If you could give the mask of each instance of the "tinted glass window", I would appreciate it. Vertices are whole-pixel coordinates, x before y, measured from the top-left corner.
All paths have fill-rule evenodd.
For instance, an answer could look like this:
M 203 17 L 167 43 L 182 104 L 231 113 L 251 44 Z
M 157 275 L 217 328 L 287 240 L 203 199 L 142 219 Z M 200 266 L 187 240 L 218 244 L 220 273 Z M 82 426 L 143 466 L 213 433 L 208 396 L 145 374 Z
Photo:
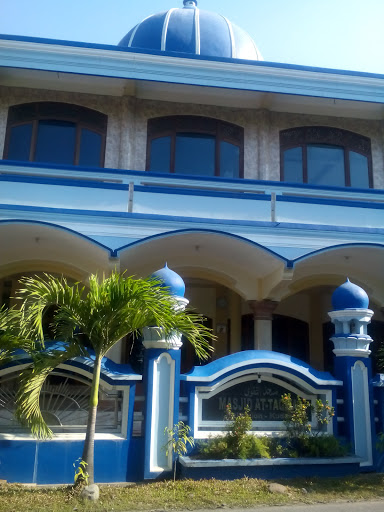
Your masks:
M 341 148 L 324 145 L 307 145 L 308 173 L 308 183 L 316 185 L 339 186 L 345 186 L 344 150 Z
M 220 120 L 198 116 L 166 116 L 148 120 L 147 157 L 146 169 L 155 172 L 166 172 L 197 176 L 220 176 L 228 178 L 243 178 L 243 147 L 244 131 L 242 127 Z
M 171 137 L 167 136 L 168 137 L 160 137 L 152 140 L 150 151 L 150 163 L 149 170 L 159 172 L 170 172 L 171 145 Z
M 30 148 L 32 132 L 32 122 L 27 124 L 20 125 L 12 127 L 8 148 L 8 153 L 7 158 L 11 160 L 15 160 L 28 161 L 30 154 Z
M 100 167 L 100 158 L 102 142 L 102 136 L 98 133 L 84 128 L 81 131 L 81 138 L 79 160 L 79 165 L 83 166 Z
M 320 186 L 334 186 L 341 187 L 350 186 L 356 188 L 368 188 L 372 185 L 371 142 L 369 138 L 359 134 L 338 128 L 322 126 L 303 126 L 280 131 L 281 163 L 281 176 L 283 180 L 288 182 L 307 183 Z
M 288 182 L 299 183 L 303 183 L 303 166 L 302 147 L 295 147 L 297 148 L 287 149 L 284 153 L 284 181 Z
M 350 163 L 350 173 L 351 187 L 360 188 L 369 188 L 369 172 L 368 161 L 367 157 L 356 152 L 350 151 L 349 155 Z
M 223 140 L 220 144 L 220 176 L 228 178 L 239 178 L 240 164 L 240 148 L 233 144 L 227 142 Z
M 105 141 L 107 126 L 107 115 L 78 105 L 54 102 L 34 102 L 9 107 L 7 127 L 6 145 L 4 149 L 4 158 L 15 160 L 53 163 L 67 165 L 95 166 L 99 167 L 103 165 Z
M 39 122 L 35 156 L 35 161 L 53 163 L 74 165 L 74 158 L 76 138 L 76 126 L 73 122 L 48 120 Z
M 194 175 L 215 176 L 215 137 L 210 135 L 186 133 L 176 135 L 175 166 L 175 173 Z

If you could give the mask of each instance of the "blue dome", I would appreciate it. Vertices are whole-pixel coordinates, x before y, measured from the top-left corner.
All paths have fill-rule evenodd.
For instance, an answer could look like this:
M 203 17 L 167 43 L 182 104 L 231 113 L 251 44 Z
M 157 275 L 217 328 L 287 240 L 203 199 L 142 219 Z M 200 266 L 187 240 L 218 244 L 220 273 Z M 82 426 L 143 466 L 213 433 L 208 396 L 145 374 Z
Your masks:
M 245 31 L 233 24 L 226 18 L 218 14 L 198 9 L 196 0 L 184 0 L 184 8 L 173 8 L 167 11 L 149 16 L 129 31 L 127 35 L 120 41 L 119 46 L 123 46 L 136 49 L 183 53 L 211 57 L 244 59 L 251 60 L 263 60 L 253 40 Z
M 369 305 L 369 298 L 366 292 L 360 287 L 352 283 L 348 279 L 345 283 L 336 289 L 332 296 L 332 305 L 334 310 L 336 311 L 348 309 L 368 309 Z
M 151 277 L 158 279 L 162 281 L 162 286 L 167 287 L 172 295 L 180 297 L 184 297 L 185 291 L 185 284 L 182 278 L 175 272 L 168 268 L 167 264 L 165 264 L 165 267 L 153 273 Z

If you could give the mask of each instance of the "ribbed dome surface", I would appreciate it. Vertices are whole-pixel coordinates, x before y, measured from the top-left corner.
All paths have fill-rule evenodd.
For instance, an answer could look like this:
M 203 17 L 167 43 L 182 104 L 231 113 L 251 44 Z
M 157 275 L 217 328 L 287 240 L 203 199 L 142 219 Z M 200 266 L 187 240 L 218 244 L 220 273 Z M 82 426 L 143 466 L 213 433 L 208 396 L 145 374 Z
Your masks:
M 185 284 L 183 280 L 177 273 L 173 271 L 165 264 L 165 267 L 154 272 L 151 277 L 158 279 L 162 281 L 161 286 L 167 287 L 170 293 L 175 296 L 180 297 L 184 297 L 185 291 Z
M 368 309 L 369 305 L 369 298 L 366 292 L 362 288 L 351 282 L 347 278 L 347 281 L 342 285 L 335 290 L 332 296 L 332 305 L 334 310 L 337 311 L 348 309 Z
M 183 53 L 211 57 L 244 59 L 251 60 L 263 60 L 252 38 L 243 30 L 221 15 L 198 9 L 196 0 L 184 0 L 184 7 L 171 9 L 148 17 L 129 31 L 127 35 L 120 41 L 119 45 L 131 48 Z

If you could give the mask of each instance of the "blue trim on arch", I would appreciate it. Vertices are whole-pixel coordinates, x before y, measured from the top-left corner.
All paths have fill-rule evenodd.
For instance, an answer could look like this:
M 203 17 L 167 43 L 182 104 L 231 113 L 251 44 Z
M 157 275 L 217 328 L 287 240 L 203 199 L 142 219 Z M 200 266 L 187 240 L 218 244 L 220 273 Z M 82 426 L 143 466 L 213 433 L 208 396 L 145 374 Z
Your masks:
M 313 231 L 325 231 L 343 233 L 358 233 L 380 235 L 384 235 L 384 228 L 375 228 L 327 225 L 319 224 L 289 223 L 282 222 L 260 221 L 206 218 L 194 217 L 187 217 L 164 215 L 109 211 L 91 210 L 86 210 L 33 206 L 23 205 L 0 204 L 0 211 L 3 210 L 25 212 L 48 213 L 94 217 L 117 218 L 128 220 L 179 222 L 194 224 L 205 223 L 219 225 L 248 226 L 259 228 L 304 230 Z M 115 257 L 116 250 L 108 248 L 111 252 L 111 256 Z
M 120 257 L 121 252 L 146 243 L 153 240 L 174 236 L 186 234 L 195 234 L 195 233 L 220 235 L 224 237 L 233 239 L 253 246 L 271 255 L 282 262 L 287 265 L 290 260 L 270 249 L 258 243 L 235 234 L 223 232 L 224 231 L 205 229 L 188 229 L 184 230 L 177 230 L 153 235 L 116 249 L 112 252 L 114 257 Z
M 6 224 L 29 224 L 42 225 L 51 228 L 68 232 L 73 235 L 77 237 L 81 238 L 95 245 L 108 252 L 109 252 L 110 257 L 114 257 L 112 255 L 114 251 L 109 247 L 81 233 L 73 230 L 64 226 L 59 225 L 52 223 L 41 221 L 25 219 L 7 219 L 3 220 L 0 220 L 0 226 Z
M 305 362 L 286 354 L 264 350 L 249 350 L 239 352 L 225 356 L 203 366 L 195 366 L 191 372 L 181 375 L 181 380 L 197 386 L 202 385 L 211 386 L 227 377 L 231 376 L 251 368 L 267 368 L 282 369 L 288 373 L 294 374 L 303 381 L 308 383 L 316 388 L 337 386 L 343 384 L 328 372 L 320 371 L 313 368 Z
M 130 386 L 134 381 L 143 379 L 141 375 L 136 373 L 129 364 L 119 364 L 104 356 L 101 363 L 101 379 L 111 385 L 117 386 L 118 385 Z M 89 373 L 89 378 L 92 382 L 93 368 L 95 357 L 95 352 L 91 349 L 87 349 L 88 356 L 79 356 L 61 363 L 67 365 L 80 369 Z M 24 351 L 19 349 L 15 352 L 20 356 L 1 368 L 16 368 L 21 365 L 32 362 L 30 355 Z M 59 341 L 48 342 L 45 343 L 45 347 L 41 352 L 48 352 L 53 351 L 64 352 L 68 343 Z M 129 378 L 124 379 L 125 376 Z
M 384 244 L 377 243 L 363 242 L 354 242 L 356 243 L 341 244 L 325 247 L 321 249 L 316 250 L 301 256 L 291 261 L 292 268 L 301 261 L 313 258 L 314 257 L 319 254 L 331 252 L 339 249 L 348 248 L 370 248 L 370 247 L 384 250 Z

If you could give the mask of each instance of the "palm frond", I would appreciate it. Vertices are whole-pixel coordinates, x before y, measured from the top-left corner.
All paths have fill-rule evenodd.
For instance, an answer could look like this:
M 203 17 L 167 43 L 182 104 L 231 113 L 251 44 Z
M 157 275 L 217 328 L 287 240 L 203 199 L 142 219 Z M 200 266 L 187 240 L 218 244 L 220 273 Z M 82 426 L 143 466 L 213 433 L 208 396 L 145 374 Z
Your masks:
M 45 381 L 48 376 L 57 366 L 71 358 L 81 354 L 81 349 L 76 343 L 65 347 L 61 350 L 51 350 L 34 354 L 32 366 L 20 375 L 20 380 L 18 392 L 16 398 L 16 410 L 15 415 L 18 421 L 23 425 L 29 428 L 35 437 L 43 439 L 51 438 L 53 434 L 51 430 L 47 425 L 40 408 L 39 404 L 41 391 Z
M 80 302 L 83 289 L 78 283 L 72 286 L 69 285 L 64 277 L 58 278 L 48 274 L 44 274 L 43 278 L 35 277 L 25 277 L 20 280 L 21 287 L 17 298 L 23 300 L 21 311 L 23 316 L 22 321 L 21 331 L 26 337 L 39 340 L 43 346 L 44 344 L 43 319 L 45 310 L 50 306 L 64 307 L 66 304 L 70 304 L 76 309 L 76 304 Z M 64 327 L 68 330 L 68 324 Z M 60 328 L 57 324 L 55 328 Z M 74 327 L 72 331 L 65 332 L 73 332 Z
M 4 307 L 0 307 L 0 367 L 11 361 L 16 351 L 20 349 L 29 352 L 34 349 L 34 344 L 31 340 L 20 335 L 20 325 L 21 315 L 20 311 L 14 308 L 8 309 Z
M 44 343 L 43 322 L 44 311 L 48 306 L 57 305 L 57 310 L 53 319 L 54 328 L 58 338 L 71 342 L 83 335 L 87 337 L 96 353 L 102 356 L 119 340 L 129 334 L 135 334 L 141 331 L 144 327 L 153 325 L 162 327 L 166 336 L 171 336 L 176 331 L 181 332 L 193 345 L 199 358 L 206 359 L 212 350 L 209 340 L 215 339 L 212 332 L 201 324 L 204 319 L 201 315 L 192 314 L 179 310 L 176 302 L 167 289 L 161 286 L 159 281 L 154 279 L 136 279 L 114 272 L 108 277 L 89 276 L 89 291 L 77 284 L 69 286 L 65 279 L 46 275 L 42 278 L 24 278 L 21 282 L 23 287 L 19 296 L 24 299 L 22 308 L 24 332 L 30 337 L 35 336 Z

